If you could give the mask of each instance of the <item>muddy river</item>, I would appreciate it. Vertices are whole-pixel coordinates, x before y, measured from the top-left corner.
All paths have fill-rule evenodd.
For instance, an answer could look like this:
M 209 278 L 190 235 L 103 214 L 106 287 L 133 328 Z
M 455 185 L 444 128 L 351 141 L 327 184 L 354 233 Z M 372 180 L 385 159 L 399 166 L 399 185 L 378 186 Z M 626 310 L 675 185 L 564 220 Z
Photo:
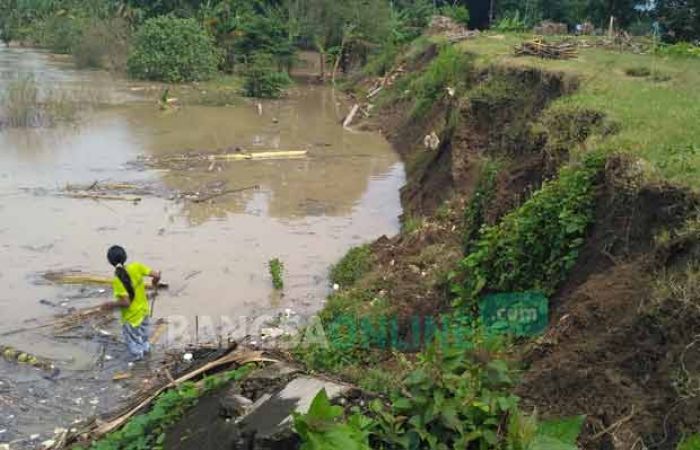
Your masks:
M 42 52 L 0 48 L 0 92 L 17 76 L 32 74 L 40 87 L 86 95 L 99 104 L 73 124 L 50 128 L 0 129 L 0 324 L 0 346 L 11 346 L 54 361 L 62 373 L 51 378 L 40 370 L 0 359 L 0 442 L 30 448 L 51 437 L 55 429 L 110 411 L 131 394 L 131 387 L 110 381 L 124 363 L 117 333 L 109 339 L 78 339 L 74 336 L 58 336 L 44 328 L 32 329 L 65 308 L 95 305 L 110 295 L 101 288 L 48 284 L 40 275 L 46 271 L 77 270 L 108 276 L 112 273 L 105 259 L 105 250 L 115 242 L 125 246 L 131 258 L 161 269 L 170 287 L 158 295 L 155 318 L 175 318 L 188 326 L 185 340 L 192 339 L 194 321 L 218 323 L 285 312 L 306 317 L 319 309 L 328 290 L 327 268 L 352 246 L 398 231 L 400 210 L 398 190 L 404 182 L 404 168 L 386 141 L 380 135 L 342 129 L 338 122 L 348 110 L 330 89 L 317 86 L 296 86 L 285 100 L 262 102 L 262 115 L 255 103 L 245 100 L 228 107 L 185 106 L 165 111 L 158 109 L 152 89 L 102 72 L 74 70 L 70 62 Z M 212 152 L 237 147 L 247 150 L 309 150 L 308 157 L 293 159 L 225 161 L 176 169 L 155 169 L 137 164 L 140 158 L 160 158 L 192 151 Z M 65 186 L 95 183 L 130 183 L 163 195 L 143 195 L 140 202 L 97 200 L 62 196 Z M 224 195 L 203 203 L 178 200 L 168 192 L 202 192 L 214 186 L 233 189 L 258 184 L 259 189 Z M 266 263 L 277 256 L 285 264 L 283 294 L 273 291 Z M 27 331 L 7 334 L 25 326 Z

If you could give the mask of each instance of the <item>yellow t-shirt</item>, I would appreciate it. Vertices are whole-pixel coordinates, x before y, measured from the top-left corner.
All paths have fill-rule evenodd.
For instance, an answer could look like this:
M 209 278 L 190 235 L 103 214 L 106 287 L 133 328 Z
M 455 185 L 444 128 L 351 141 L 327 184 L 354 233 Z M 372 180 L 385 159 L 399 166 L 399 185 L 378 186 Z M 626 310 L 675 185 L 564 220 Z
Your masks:
M 136 262 L 132 262 L 125 266 L 126 270 L 130 277 L 135 295 L 129 307 L 121 308 L 121 313 L 122 323 L 128 323 L 134 327 L 138 327 L 149 314 L 150 310 L 145 288 L 144 277 L 151 273 L 151 269 L 142 263 Z M 119 278 L 115 276 L 112 283 L 114 295 L 115 298 L 124 297 L 128 297 L 128 292 Z

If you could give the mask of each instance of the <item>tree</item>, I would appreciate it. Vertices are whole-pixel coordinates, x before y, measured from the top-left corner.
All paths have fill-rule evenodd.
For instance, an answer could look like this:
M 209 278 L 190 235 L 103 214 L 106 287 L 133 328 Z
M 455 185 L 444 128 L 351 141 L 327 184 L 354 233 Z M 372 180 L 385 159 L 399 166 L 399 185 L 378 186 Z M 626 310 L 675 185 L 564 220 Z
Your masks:
M 174 82 L 201 80 L 207 79 L 214 75 L 220 61 L 220 53 L 216 47 L 212 36 L 208 33 L 193 19 L 178 18 L 171 16 L 162 16 L 149 19 L 139 28 L 134 37 L 134 44 L 127 63 L 129 73 L 136 78 Z
M 672 41 L 687 41 L 700 40 L 700 0 L 657 0 L 656 7 L 656 15 L 663 28 L 665 39 Z

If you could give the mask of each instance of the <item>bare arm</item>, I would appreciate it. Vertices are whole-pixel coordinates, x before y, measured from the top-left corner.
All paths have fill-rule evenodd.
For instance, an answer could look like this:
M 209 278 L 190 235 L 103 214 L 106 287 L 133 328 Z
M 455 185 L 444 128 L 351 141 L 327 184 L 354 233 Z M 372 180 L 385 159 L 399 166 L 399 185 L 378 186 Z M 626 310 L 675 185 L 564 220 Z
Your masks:
M 129 307 L 131 303 L 128 296 L 120 296 L 114 301 L 109 302 L 102 304 L 102 308 L 106 310 L 110 310 Z
M 152 278 L 152 286 L 157 287 L 161 277 L 161 272 L 158 270 L 151 270 L 151 272 L 147 275 Z

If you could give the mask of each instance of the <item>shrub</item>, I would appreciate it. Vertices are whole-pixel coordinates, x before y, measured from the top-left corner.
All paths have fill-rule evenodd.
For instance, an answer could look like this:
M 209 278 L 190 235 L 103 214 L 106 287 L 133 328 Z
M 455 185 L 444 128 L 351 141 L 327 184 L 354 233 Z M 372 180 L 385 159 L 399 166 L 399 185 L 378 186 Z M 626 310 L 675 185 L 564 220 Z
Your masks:
M 162 16 L 147 20 L 138 30 L 134 37 L 134 45 L 127 62 L 129 74 L 135 78 L 173 82 L 181 82 L 203 80 L 211 78 L 215 73 L 221 58 L 219 51 L 215 48 L 214 39 L 193 19 L 178 18 L 171 16 Z
M 500 18 L 496 24 L 493 28 L 497 31 L 502 32 L 522 32 L 527 31 L 528 25 L 524 18 L 523 19 L 517 10 L 514 14 L 507 14 Z
M 470 19 L 470 14 L 468 8 L 460 5 L 447 5 L 449 6 L 444 6 L 440 9 L 440 13 L 451 18 L 457 22 L 465 26 L 468 26 Z
M 268 98 L 277 98 L 281 96 L 285 88 L 289 86 L 292 82 L 288 74 L 283 71 L 279 71 L 274 63 L 271 55 L 263 53 L 253 55 L 244 72 L 244 94 L 249 97 Z
M 119 19 L 110 20 L 96 20 L 90 23 L 83 32 L 79 40 L 72 48 L 72 52 L 76 65 L 80 68 L 103 68 L 118 71 L 125 71 L 128 52 L 129 26 L 126 21 Z
M 447 93 L 448 87 L 458 92 L 466 83 L 472 59 L 469 55 L 452 46 L 445 46 L 423 73 L 411 83 L 410 91 L 416 100 L 412 114 L 414 118 L 424 113 L 427 108 L 443 95 Z
M 66 14 L 49 16 L 46 20 L 34 24 L 31 35 L 33 40 L 40 46 L 46 48 L 55 53 L 67 54 L 70 53 L 79 40 L 81 35 L 84 24 L 81 19 L 70 16 Z
M 663 56 L 682 57 L 700 57 L 700 46 L 698 46 L 688 42 L 680 42 L 675 44 L 669 45 L 661 45 L 657 47 L 657 52 Z
M 330 279 L 332 283 L 336 283 L 343 287 L 348 287 L 352 285 L 361 277 L 371 269 L 372 263 L 372 255 L 370 247 L 367 244 L 362 246 L 356 247 L 349 250 L 345 256 L 335 265 L 331 268 L 330 275 Z
M 453 287 L 458 297 L 456 304 L 474 306 L 482 293 L 490 291 L 537 291 L 550 294 L 566 276 L 576 261 L 588 227 L 593 218 L 595 199 L 593 186 L 605 160 L 598 156 L 589 156 L 581 167 L 571 166 L 562 169 L 557 179 L 547 183 L 519 208 L 507 215 L 496 225 L 482 228 L 477 241 L 470 245 L 474 250 L 460 262 L 459 281 Z

